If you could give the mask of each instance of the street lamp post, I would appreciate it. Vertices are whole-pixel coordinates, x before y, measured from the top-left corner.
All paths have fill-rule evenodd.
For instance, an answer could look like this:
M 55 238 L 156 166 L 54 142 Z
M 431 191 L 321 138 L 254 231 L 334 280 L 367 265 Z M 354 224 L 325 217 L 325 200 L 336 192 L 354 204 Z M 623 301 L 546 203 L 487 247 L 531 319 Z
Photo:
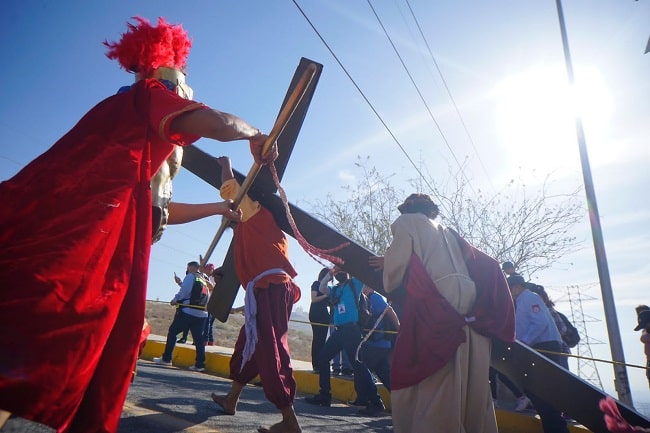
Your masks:
M 599 215 L 588 155 L 582 121 L 580 115 L 575 113 L 575 123 L 581 162 L 589 215 L 602 296 L 612 358 L 614 360 L 615 386 L 620 401 L 633 407 L 633 405 L 625 363 L 624 354 L 620 334 L 608 267 Z M 575 82 L 571 57 L 568 42 L 561 0 L 556 0 L 559 21 L 567 73 L 570 86 L 573 90 Z

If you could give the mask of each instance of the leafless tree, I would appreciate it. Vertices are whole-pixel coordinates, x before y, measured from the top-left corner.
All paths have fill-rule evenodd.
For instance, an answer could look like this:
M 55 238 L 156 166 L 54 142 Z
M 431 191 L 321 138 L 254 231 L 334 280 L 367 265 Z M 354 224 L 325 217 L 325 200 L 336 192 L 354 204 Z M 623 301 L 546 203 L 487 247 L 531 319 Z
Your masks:
M 427 178 L 408 179 L 414 191 L 430 194 L 439 205 L 441 222 L 457 231 L 476 247 L 500 261 L 511 261 L 521 273 L 531 277 L 537 272 L 551 267 L 565 256 L 579 249 L 583 243 L 572 234 L 572 229 L 585 217 L 580 199 L 580 187 L 559 195 L 550 193 L 551 176 L 547 175 L 533 193 L 521 179 L 513 179 L 500 191 L 493 193 L 473 189 L 462 168 L 454 172 L 450 171 L 444 184 L 434 181 L 432 176 L 425 171 L 421 171 Z M 344 198 L 336 199 L 330 193 L 325 200 L 316 201 L 313 212 L 341 232 L 379 255 L 383 255 L 391 240 L 390 225 L 398 215 L 397 206 L 408 195 L 403 190 L 395 186 L 395 174 L 383 175 L 374 167 L 369 167 L 369 158 L 358 157 L 356 164 L 362 174 L 356 185 L 344 186 Z

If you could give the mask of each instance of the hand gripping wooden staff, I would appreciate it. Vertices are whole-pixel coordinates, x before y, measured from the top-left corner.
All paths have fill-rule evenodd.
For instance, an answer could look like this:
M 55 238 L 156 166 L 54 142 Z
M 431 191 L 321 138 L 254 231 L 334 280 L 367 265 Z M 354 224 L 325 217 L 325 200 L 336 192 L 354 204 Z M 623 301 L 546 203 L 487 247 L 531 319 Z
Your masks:
M 317 67 L 314 63 L 307 67 L 277 118 L 275 123 L 269 135 L 262 148 L 262 156 L 266 155 L 283 131 L 306 91 L 311 81 L 317 72 Z M 237 209 L 243 198 L 247 193 L 262 167 L 262 163 L 254 162 L 252 166 L 241 185 L 235 198 L 232 205 L 232 209 Z M 230 222 L 227 218 L 224 217 L 216 234 L 204 256 L 201 265 L 203 266 L 207 263 L 220 239 Z

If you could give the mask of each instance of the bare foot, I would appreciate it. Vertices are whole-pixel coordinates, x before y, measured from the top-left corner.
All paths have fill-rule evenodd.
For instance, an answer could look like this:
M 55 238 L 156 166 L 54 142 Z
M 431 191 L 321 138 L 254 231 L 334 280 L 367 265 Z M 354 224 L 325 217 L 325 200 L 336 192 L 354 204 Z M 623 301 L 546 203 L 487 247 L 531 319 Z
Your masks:
M 301 433 L 302 431 L 299 425 L 295 422 L 291 422 L 287 420 L 284 420 L 275 424 L 268 428 L 260 427 L 257 429 L 259 433 Z
M 212 392 L 211 396 L 214 402 L 219 405 L 222 409 L 223 413 L 227 415 L 235 415 L 236 411 L 236 404 L 237 403 L 233 404 L 229 401 L 227 396 L 219 396 Z

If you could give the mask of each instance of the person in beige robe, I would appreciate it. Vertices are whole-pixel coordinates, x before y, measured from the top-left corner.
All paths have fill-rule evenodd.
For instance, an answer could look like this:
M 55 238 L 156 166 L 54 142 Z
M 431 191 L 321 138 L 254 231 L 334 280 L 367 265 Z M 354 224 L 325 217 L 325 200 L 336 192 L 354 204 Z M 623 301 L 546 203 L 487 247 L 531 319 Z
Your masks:
M 395 433 L 443 432 L 448 433 L 497 433 L 495 414 L 489 387 L 488 375 L 490 360 L 491 340 L 461 322 L 464 340 L 451 355 L 451 360 L 432 374 L 412 386 L 392 390 L 391 397 L 393 424 Z M 426 194 L 413 194 L 398 208 L 402 214 L 391 226 L 393 240 L 383 259 L 383 282 L 385 290 L 389 293 L 402 286 L 413 253 L 417 256 L 442 297 L 461 315 L 465 316 L 472 310 L 477 294 L 475 284 L 469 276 L 467 267 L 455 236 L 444 226 L 434 221 L 438 214 L 438 208 Z M 394 359 L 408 355 L 395 351 Z M 426 339 L 429 335 L 417 335 L 415 340 Z M 381 260 L 377 265 L 381 268 Z

